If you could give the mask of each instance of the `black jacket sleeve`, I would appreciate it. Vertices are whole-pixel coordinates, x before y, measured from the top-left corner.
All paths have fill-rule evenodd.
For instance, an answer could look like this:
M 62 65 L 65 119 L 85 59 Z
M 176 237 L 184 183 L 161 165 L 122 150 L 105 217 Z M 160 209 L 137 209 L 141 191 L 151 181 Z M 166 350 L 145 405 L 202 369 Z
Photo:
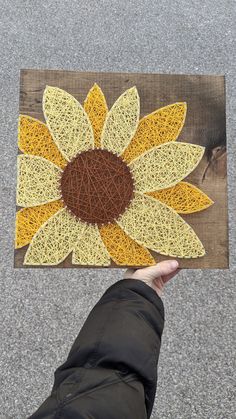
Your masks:
M 164 308 L 162 302 L 153 289 L 140 280 L 126 279 L 116 283 L 108 289 L 90 313 L 71 349 L 67 361 L 56 370 L 54 384 L 51 394 L 34 414 L 29 418 L 36 419 L 46 418 L 93 419 L 145 419 L 150 417 L 156 392 L 157 372 L 157 366 L 164 323 Z

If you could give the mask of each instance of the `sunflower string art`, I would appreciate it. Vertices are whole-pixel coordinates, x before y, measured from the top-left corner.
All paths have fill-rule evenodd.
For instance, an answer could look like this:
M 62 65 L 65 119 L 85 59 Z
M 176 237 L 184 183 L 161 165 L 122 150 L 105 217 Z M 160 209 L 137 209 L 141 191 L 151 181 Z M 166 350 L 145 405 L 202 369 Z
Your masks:
M 27 115 L 20 115 L 18 145 L 22 153 L 18 157 L 17 205 L 22 208 L 16 214 L 16 248 L 28 246 L 24 259 L 24 265 L 59 265 L 72 251 L 72 265 L 109 266 L 112 259 L 117 265 L 142 266 L 155 264 L 155 260 L 150 250 L 163 255 L 185 258 L 198 258 L 205 254 L 204 246 L 193 230 L 179 214 L 188 214 L 203 210 L 211 205 L 212 201 L 207 195 L 191 184 L 182 180 L 196 168 L 205 153 L 202 146 L 176 141 L 182 129 L 186 114 L 186 103 L 175 103 L 157 110 L 141 119 L 139 96 L 136 87 L 129 88 L 120 96 L 109 111 L 104 95 L 96 83 L 89 92 L 83 106 L 70 94 L 56 87 L 46 86 L 43 97 L 43 110 L 46 124 Z

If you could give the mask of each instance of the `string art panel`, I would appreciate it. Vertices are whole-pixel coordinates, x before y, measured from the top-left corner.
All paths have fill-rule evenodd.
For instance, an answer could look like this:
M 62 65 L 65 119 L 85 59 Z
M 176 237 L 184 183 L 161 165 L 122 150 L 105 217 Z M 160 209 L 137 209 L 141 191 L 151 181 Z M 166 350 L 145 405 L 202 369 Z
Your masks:
M 212 178 L 216 179 L 218 161 L 210 162 L 214 155 L 225 156 L 218 149 L 211 154 L 205 138 L 200 143 L 194 124 L 186 126 L 189 110 L 193 109 L 194 100 L 189 96 L 188 77 L 180 90 L 179 80 L 154 75 L 150 76 L 85 73 L 31 70 L 22 72 L 24 89 L 38 95 L 29 103 L 24 98 L 28 95 L 21 95 L 20 112 L 18 128 L 17 189 L 16 197 L 17 205 L 15 237 L 15 265 L 27 267 L 114 267 L 118 266 L 137 267 L 153 265 L 164 258 L 178 258 L 182 267 L 212 267 L 216 240 L 209 237 L 206 226 L 211 225 L 214 211 L 218 211 L 218 195 L 213 193 Z M 217 182 L 219 190 L 223 190 L 223 182 Z M 192 122 L 196 117 L 196 111 L 192 110 Z M 168 89 L 167 79 L 173 81 Z M 221 268 L 226 262 L 226 257 L 221 262 Z M 36 71 L 37 77 L 32 78 Z

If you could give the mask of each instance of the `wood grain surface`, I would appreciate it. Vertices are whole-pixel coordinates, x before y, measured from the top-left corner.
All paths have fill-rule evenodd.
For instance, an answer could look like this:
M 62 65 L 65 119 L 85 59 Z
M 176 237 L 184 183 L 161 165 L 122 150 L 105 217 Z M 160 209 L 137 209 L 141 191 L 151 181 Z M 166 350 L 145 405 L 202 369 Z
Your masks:
M 39 70 L 27 69 L 20 72 L 20 96 L 19 113 L 29 115 L 44 122 L 42 107 L 42 95 L 46 85 L 56 86 L 66 90 L 83 103 L 88 91 L 95 82 L 100 85 L 106 97 L 109 108 L 121 93 L 129 87 L 136 86 L 140 95 L 141 107 L 141 117 L 161 107 L 179 101 L 187 101 L 187 115 L 185 125 L 178 140 L 202 145 L 206 147 L 205 155 L 198 167 L 186 179 L 206 192 L 215 202 L 213 206 L 201 212 L 189 215 L 183 215 L 184 219 L 191 225 L 201 240 L 206 250 L 206 255 L 198 259 L 179 259 L 181 268 L 228 268 L 228 224 L 227 201 L 227 177 L 225 103 L 225 76 L 197 75 L 176 75 L 132 73 L 104 73 L 51 70 Z M 23 261 L 27 246 L 20 249 L 15 250 L 15 268 L 23 267 Z M 71 264 L 71 255 L 69 255 L 63 263 L 51 268 L 66 267 L 80 267 Z M 153 253 L 157 262 L 166 259 L 166 257 Z M 110 267 L 116 267 L 116 263 L 112 263 Z

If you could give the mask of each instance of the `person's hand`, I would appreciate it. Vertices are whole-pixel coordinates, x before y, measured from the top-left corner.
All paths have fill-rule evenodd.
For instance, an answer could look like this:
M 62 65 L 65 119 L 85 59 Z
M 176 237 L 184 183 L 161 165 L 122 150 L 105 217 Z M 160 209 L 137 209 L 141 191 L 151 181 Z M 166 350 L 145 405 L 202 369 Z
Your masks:
M 161 296 L 164 286 L 167 282 L 177 274 L 179 270 L 178 267 L 179 266 L 178 261 L 174 260 L 167 260 L 159 263 L 155 265 L 149 267 L 138 269 L 128 269 L 124 275 L 124 279 L 136 279 L 140 280 L 144 282 L 155 290 L 158 295 Z

